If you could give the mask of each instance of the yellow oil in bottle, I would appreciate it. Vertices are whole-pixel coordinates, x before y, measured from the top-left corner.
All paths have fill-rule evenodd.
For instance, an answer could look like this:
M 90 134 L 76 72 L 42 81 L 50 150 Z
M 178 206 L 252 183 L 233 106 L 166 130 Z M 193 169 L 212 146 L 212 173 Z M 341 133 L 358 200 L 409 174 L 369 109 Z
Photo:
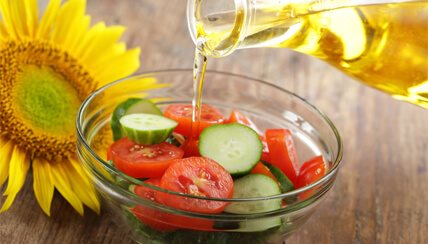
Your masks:
M 402 3 L 370 5 L 354 7 L 343 7 L 327 11 L 317 11 L 316 5 L 309 6 L 295 4 L 283 6 L 259 5 L 247 28 L 239 22 L 246 20 L 245 11 L 217 13 L 206 17 L 204 21 L 196 23 L 196 36 L 205 40 L 204 53 L 210 57 L 210 51 L 220 50 L 226 47 L 240 48 L 261 47 L 273 47 L 288 48 L 314 56 L 327 62 L 353 77 L 368 85 L 384 91 L 399 99 L 404 100 L 428 109 L 428 1 L 423 1 Z

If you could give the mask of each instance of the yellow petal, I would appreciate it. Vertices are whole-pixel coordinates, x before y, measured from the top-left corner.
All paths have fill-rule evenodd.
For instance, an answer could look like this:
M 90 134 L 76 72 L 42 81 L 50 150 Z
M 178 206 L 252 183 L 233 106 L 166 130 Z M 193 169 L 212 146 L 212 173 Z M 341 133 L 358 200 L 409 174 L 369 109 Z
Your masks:
M 109 61 L 114 60 L 114 58 L 125 52 L 126 52 L 126 47 L 125 43 L 116 43 L 118 44 L 112 46 L 107 50 L 105 50 L 104 54 L 93 61 L 93 63 L 91 63 L 91 67 L 93 67 L 95 73 L 96 72 L 100 71 L 103 69 L 103 65 L 106 63 L 111 62 Z
M 80 45 L 77 46 L 74 55 L 76 55 L 76 57 L 81 57 L 85 55 L 85 53 L 89 51 L 93 44 L 92 43 L 94 39 L 95 38 L 107 28 L 103 22 L 98 22 L 89 30 L 81 41 Z
M 113 26 L 107 28 L 101 32 L 96 35 L 89 44 L 90 45 L 86 47 L 88 51 L 81 57 L 82 61 L 90 64 L 95 61 L 99 58 L 101 58 L 105 55 L 105 51 L 111 49 L 116 43 L 120 38 L 125 30 L 124 26 Z
M 67 164 L 67 169 L 69 173 L 68 175 L 73 179 L 73 189 L 76 194 L 82 201 L 86 205 L 99 215 L 100 211 L 100 204 L 95 189 L 91 183 L 88 177 L 89 177 L 84 170 L 80 164 L 74 160 L 68 159 L 71 161 Z
M 25 152 L 21 150 L 18 146 L 15 145 L 12 154 L 10 161 L 9 174 L 9 178 L 7 187 L 4 193 L 7 197 L 5 202 L 0 210 L 0 213 L 6 211 L 10 207 L 14 200 L 17 194 L 23 186 L 30 163 L 27 157 Z
M 84 211 L 82 203 L 78 197 L 77 197 L 72 188 L 71 184 L 72 184 L 69 180 L 67 176 L 67 172 L 64 167 L 64 162 L 58 162 L 51 165 L 51 169 L 52 179 L 53 182 L 55 187 L 59 192 L 72 206 L 79 214 L 83 215 Z
M 7 143 L 9 141 L 7 139 L 0 136 L 0 147 Z
M 27 17 L 26 22 L 26 24 L 28 31 L 29 36 L 34 37 L 36 31 L 38 20 L 38 7 L 37 0 L 24 0 L 24 4 L 25 12 Z
M 70 29 L 73 30 L 73 34 L 68 36 L 65 40 L 63 44 L 63 48 L 68 51 L 71 55 L 72 54 L 76 53 L 77 47 L 81 42 L 84 38 L 89 29 L 91 17 L 90 16 L 86 16 L 77 19 L 71 24 Z M 79 57 L 74 57 L 77 58 Z
M 131 74 L 137 70 L 140 64 L 139 59 L 140 50 L 138 49 L 131 49 L 119 56 L 118 56 L 110 62 L 105 65 L 103 70 L 97 75 L 99 83 L 98 85 L 100 86 L 119 79 L 127 76 Z
M 57 16 L 55 21 L 56 25 L 53 31 L 52 37 L 52 41 L 56 43 L 60 44 L 64 43 L 68 36 L 74 34 L 74 30 L 72 28 L 72 23 L 78 19 L 83 17 L 86 5 L 85 0 L 70 0 L 63 4 L 60 8 Z
M 22 39 L 24 36 L 28 36 L 28 30 L 26 24 L 25 25 L 26 19 L 25 11 L 23 8 L 22 4 L 22 0 L 16 0 L 14 1 L 9 1 L 11 18 L 13 22 L 15 30 L 16 34 L 17 32 L 18 39 Z
M 9 1 L 6 1 L 2 0 L 4 1 L 0 1 L 0 8 L 1 16 L 8 34 L 9 34 L 10 38 L 15 39 L 17 39 L 17 35 L 16 30 L 13 19 L 12 20 L 10 5 L 9 6 Z
M 1 143 L 0 148 L 0 187 L 2 186 L 8 177 L 9 171 L 9 166 L 13 148 L 13 144 L 12 141 L 0 140 Z
M 3 23 L 0 22 L 0 40 L 4 39 L 8 37 L 8 33 L 6 28 Z
M 39 25 L 39 27 L 36 32 L 36 37 L 38 38 L 42 38 L 49 39 L 51 34 L 52 27 L 56 18 L 60 6 L 61 0 L 51 0 L 48 5 L 46 10 L 41 19 Z
M 37 200 L 40 206 L 45 213 L 50 216 L 51 201 L 53 197 L 54 191 L 54 186 L 52 180 L 50 165 L 47 161 L 41 159 L 35 158 L 32 163 L 33 175 L 33 189 Z

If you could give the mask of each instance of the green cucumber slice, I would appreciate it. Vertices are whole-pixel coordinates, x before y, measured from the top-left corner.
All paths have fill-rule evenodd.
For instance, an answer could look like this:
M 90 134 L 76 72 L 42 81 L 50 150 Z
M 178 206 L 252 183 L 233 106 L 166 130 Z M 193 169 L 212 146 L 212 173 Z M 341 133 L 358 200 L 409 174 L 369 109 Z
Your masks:
M 220 124 L 211 126 L 205 129 L 201 134 L 198 148 L 201 155 L 212 159 L 222 165 L 228 172 L 234 176 L 248 174 L 259 161 L 261 157 L 263 146 L 257 133 L 252 129 L 244 125 L 236 123 L 232 123 L 230 124 Z
M 268 217 L 268 218 L 249 220 L 248 220 L 244 222 L 240 222 L 239 225 L 240 228 L 236 231 L 243 232 L 258 232 L 267 230 L 276 227 L 281 226 L 282 222 L 280 217 Z
M 120 118 L 127 114 L 142 113 L 154 114 L 158 115 L 162 115 L 161 110 L 153 103 L 149 100 L 140 98 L 130 98 L 125 101 L 121 103 L 117 106 L 113 112 L 110 124 L 113 134 L 113 138 L 115 141 L 121 139 L 123 136 L 122 130 L 121 132 Z
M 150 145 L 157 144 L 162 142 L 171 135 L 173 130 L 178 124 L 177 122 L 168 118 L 159 115 L 140 113 L 132 114 L 125 115 L 120 119 L 120 123 L 122 127 L 122 130 L 127 137 L 138 144 L 146 145 Z
M 221 222 L 223 221 L 218 221 L 214 222 L 213 228 L 217 230 L 227 231 L 240 232 L 258 232 L 267 230 L 276 227 L 281 226 L 282 222 L 280 217 L 267 217 L 265 218 L 249 219 L 245 221 L 237 222 L 227 221 Z
M 275 177 L 277 180 L 283 193 L 294 190 L 294 186 L 293 184 L 283 172 L 277 167 L 267 162 L 262 161 L 263 163 L 270 171 Z
M 278 185 L 274 180 L 267 176 L 260 174 L 250 174 L 245 176 L 234 181 L 234 189 L 233 198 L 251 198 L 258 197 L 271 196 L 281 194 L 281 190 Z M 224 211 L 229 213 L 242 214 L 262 213 L 276 210 L 281 208 L 281 198 L 276 199 L 264 200 L 259 201 L 232 203 L 226 207 Z

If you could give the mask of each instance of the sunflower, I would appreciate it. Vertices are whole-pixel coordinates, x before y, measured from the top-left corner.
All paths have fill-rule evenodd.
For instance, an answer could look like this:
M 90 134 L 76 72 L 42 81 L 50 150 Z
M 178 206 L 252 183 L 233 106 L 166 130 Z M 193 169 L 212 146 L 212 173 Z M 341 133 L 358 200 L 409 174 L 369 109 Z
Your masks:
M 0 161 L 0 189 L 7 180 L 7 187 L 3 193 L 6 197 L 1 207 L 0 212 L 7 210 L 24 184 L 28 171 L 32 170 L 34 194 L 42 210 L 49 216 L 52 198 L 55 189 L 68 201 L 77 212 L 83 215 L 85 205 L 98 213 L 100 209 L 100 203 L 86 173 L 75 157 L 75 132 L 74 121 L 79 106 L 83 99 L 98 87 L 131 74 L 139 67 L 139 49 L 128 49 L 119 40 L 125 28 L 121 26 L 106 27 L 103 22 L 90 25 L 90 16 L 85 14 L 86 0 L 70 0 L 63 3 L 59 0 L 51 0 L 40 19 L 37 0 L 0 0 Z

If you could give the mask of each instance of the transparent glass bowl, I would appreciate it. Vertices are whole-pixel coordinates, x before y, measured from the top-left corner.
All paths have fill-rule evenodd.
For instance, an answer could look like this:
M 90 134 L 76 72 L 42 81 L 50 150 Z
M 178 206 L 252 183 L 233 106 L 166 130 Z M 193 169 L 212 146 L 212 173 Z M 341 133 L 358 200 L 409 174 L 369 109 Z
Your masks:
M 266 128 L 287 128 L 291 130 L 301 164 L 314 156 L 322 154 L 328 165 L 329 169 L 324 177 L 310 185 L 284 194 L 274 196 L 248 199 L 209 199 L 217 201 L 236 202 L 249 204 L 261 201 L 272 201 L 282 199 L 282 207 L 275 211 L 253 214 L 204 214 L 185 211 L 162 205 L 148 199 L 140 197 L 128 189 L 133 185 L 143 185 L 157 192 L 161 191 L 165 194 L 176 194 L 146 184 L 141 181 L 127 176 L 119 172 L 106 161 L 106 151 L 112 139 L 109 123 L 112 112 L 118 104 L 131 97 L 144 97 L 152 99 L 161 109 L 169 104 L 178 103 L 190 103 L 192 96 L 192 70 L 167 70 L 141 74 L 111 83 L 91 94 L 83 103 L 77 117 L 77 148 L 79 160 L 85 167 L 114 219 L 122 230 L 128 231 L 134 240 L 143 243 L 280 243 L 308 219 L 334 183 L 342 157 L 342 147 L 339 134 L 331 121 L 315 107 L 296 95 L 266 82 L 239 75 L 217 72 L 207 72 L 204 87 L 203 102 L 216 106 L 227 116 L 233 108 L 247 114 L 263 132 Z M 156 89 L 146 90 L 155 80 L 158 84 Z M 180 195 L 180 197 L 199 198 L 191 195 Z

